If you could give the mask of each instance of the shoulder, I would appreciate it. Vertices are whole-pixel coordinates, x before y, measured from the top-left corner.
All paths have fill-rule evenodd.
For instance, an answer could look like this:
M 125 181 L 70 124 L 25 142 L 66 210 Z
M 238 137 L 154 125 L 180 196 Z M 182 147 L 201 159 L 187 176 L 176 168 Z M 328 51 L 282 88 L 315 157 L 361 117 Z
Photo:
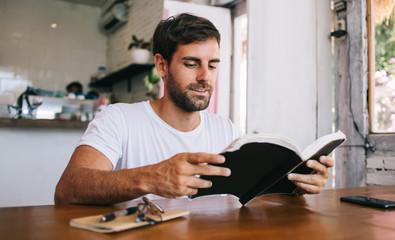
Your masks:
M 211 131 L 215 131 L 225 133 L 229 133 L 231 134 L 231 138 L 234 139 L 240 137 L 242 134 L 241 130 L 229 119 L 224 117 L 220 115 L 210 113 L 203 111 L 205 112 L 201 112 L 201 116 L 204 120 L 206 128 L 207 126 L 210 130 Z
M 146 107 L 149 103 L 148 101 L 143 101 L 145 102 L 131 103 L 119 103 L 111 104 L 105 107 L 102 111 L 102 112 L 106 113 L 110 112 L 114 113 L 113 112 L 127 113 L 132 112 L 145 111 Z
M 232 122 L 228 119 L 220 115 L 206 112 L 207 111 L 202 111 L 201 114 L 202 118 L 203 116 L 207 122 L 213 124 L 232 124 Z
M 201 117 L 204 118 L 205 122 L 205 124 L 222 126 L 223 127 L 231 127 L 231 128 L 235 127 L 235 126 L 230 119 L 228 119 L 220 115 L 215 114 L 206 112 L 204 111 L 205 112 L 201 112 Z
M 145 105 L 150 103 L 146 102 L 141 102 L 135 103 L 130 104 L 126 103 L 121 103 L 111 104 L 103 108 L 95 117 L 90 123 L 89 125 L 94 125 L 106 128 L 110 128 L 110 126 L 117 128 L 121 128 L 121 129 L 126 127 L 130 121 L 136 121 L 136 119 L 143 118 L 146 109 Z M 138 118 L 135 117 L 138 116 Z
M 141 117 L 141 113 L 142 114 L 147 111 L 147 106 L 148 102 L 140 102 L 136 103 L 117 103 L 106 106 L 98 113 L 97 118 L 113 118 L 115 119 L 120 118 L 124 118 L 129 119 L 134 118 L 137 116 Z

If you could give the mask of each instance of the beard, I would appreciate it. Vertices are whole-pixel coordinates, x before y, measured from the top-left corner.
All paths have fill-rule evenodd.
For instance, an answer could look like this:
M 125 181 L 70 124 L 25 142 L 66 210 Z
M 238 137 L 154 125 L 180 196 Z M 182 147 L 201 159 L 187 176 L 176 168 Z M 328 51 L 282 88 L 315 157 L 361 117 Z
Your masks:
M 171 99 L 175 105 L 188 112 L 192 112 L 197 111 L 204 110 L 208 107 L 212 93 L 213 89 L 212 85 L 208 84 L 202 80 L 197 83 L 192 83 L 188 85 L 185 89 L 182 89 L 179 83 L 175 79 L 169 70 L 168 78 L 166 85 L 167 90 Z M 207 90 L 209 94 L 206 96 L 190 96 L 190 92 L 198 88 Z

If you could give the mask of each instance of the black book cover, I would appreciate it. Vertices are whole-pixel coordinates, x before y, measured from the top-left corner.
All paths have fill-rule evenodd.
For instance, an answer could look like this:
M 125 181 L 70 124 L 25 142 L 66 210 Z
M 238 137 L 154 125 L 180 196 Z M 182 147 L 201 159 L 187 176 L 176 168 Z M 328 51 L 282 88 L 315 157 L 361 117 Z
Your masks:
M 229 168 L 232 174 L 228 177 L 218 176 L 201 176 L 202 179 L 210 180 L 213 184 L 211 188 L 203 188 L 199 189 L 197 194 L 191 197 L 193 198 L 201 196 L 216 194 L 231 194 L 237 196 L 240 202 L 244 205 L 255 197 L 266 194 L 292 194 L 296 188 L 292 181 L 288 180 L 287 174 L 291 172 L 306 174 L 311 173 L 312 169 L 307 167 L 305 161 L 294 151 L 282 146 L 276 144 L 265 142 L 253 142 L 242 145 L 239 150 L 221 153 L 226 159 L 225 164 L 215 164 L 215 165 Z M 339 145 L 345 140 L 339 139 L 329 143 L 323 147 L 308 159 L 318 159 L 319 156 L 329 154 Z

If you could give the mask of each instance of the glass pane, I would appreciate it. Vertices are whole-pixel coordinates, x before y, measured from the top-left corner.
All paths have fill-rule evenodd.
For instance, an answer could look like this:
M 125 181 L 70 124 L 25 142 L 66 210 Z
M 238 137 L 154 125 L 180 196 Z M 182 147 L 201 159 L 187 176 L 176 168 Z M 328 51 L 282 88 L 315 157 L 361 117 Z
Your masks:
M 233 121 L 245 134 L 246 130 L 246 118 L 247 82 L 247 21 L 248 23 L 247 13 L 242 15 L 234 19 L 234 32 L 233 73 L 233 79 L 234 83 L 233 88 L 233 94 L 234 98 L 233 107 Z
M 374 0 L 374 14 L 375 36 L 375 62 L 374 85 L 375 89 L 374 94 L 375 98 L 373 124 L 373 132 L 395 132 L 395 23 L 395 1 L 391 0 L 381 1 Z

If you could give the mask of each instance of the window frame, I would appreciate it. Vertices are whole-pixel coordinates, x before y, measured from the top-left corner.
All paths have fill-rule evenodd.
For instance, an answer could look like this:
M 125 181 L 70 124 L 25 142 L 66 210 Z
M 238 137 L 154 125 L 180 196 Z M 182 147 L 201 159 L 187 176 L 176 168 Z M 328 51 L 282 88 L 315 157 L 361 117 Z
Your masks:
M 395 134 L 395 132 L 386 132 L 382 131 L 374 130 L 375 118 L 375 103 L 376 99 L 375 92 L 375 81 L 374 77 L 375 73 L 375 38 L 374 9 L 373 11 L 374 5 L 374 0 L 367 0 L 367 30 L 368 60 L 368 100 L 369 122 L 369 133 L 373 135 L 376 134 Z

